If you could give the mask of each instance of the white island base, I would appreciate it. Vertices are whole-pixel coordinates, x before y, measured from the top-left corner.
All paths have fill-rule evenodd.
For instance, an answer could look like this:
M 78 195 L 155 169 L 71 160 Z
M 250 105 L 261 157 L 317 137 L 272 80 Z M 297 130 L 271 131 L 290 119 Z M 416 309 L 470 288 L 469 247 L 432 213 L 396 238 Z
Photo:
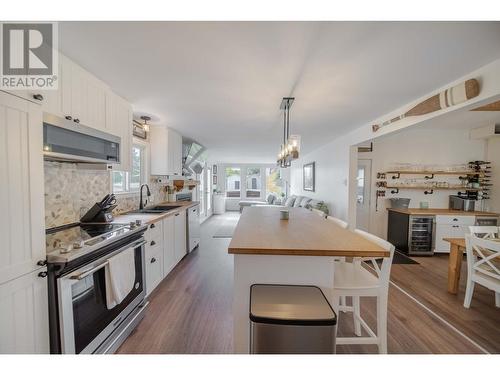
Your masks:
M 233 301 L 233 342 L 234 352 L 238 354 L 248 354 L 250 350 L 250 327 L 249 312 L 250 290 L 251 285 L 256 284 L 313 285 L 320 287 L 331 304 L 331 289 L 333 285 L 334 269 L 333 264 L 334 258 L 325 256 L 302 256 L 280 255 L 238 254 L 234 254 L 234 278 Z

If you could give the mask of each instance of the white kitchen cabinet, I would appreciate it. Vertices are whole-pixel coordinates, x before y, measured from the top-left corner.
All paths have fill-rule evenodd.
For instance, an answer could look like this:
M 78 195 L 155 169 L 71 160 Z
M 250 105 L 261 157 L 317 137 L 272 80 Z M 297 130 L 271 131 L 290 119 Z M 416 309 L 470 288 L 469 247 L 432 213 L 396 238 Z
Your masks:
M 163 270 L 164 272 L 164 277 L 166 277 L 175 266 L 177 263 L 175 253 L 175 225 L 174 216 L 172 215 L 166 217 L 163 221 L 163 240 L 164 258 L 163 256 L 164 264 Z
M 59 89 L 60 93 L 58 98 L 49 97 L 44 111 L 69 119 L 77 123 L 82 124 L 100 130 L 105 131 L 106 127 L 106 93 L 109 91 L 106 85 L 74 62 L 62 55 L 61 54 L 59 60 L 60 70 Z
M 149 241 L 147 243 L 145 247 L 146 287 L 146 294 L 149 295 L 158 285 L 163 279 L 163 239 L 161 234 L 157 239 L 156 237 Z
M 36 353 L 45 354 L 49 354 L 48 294 L 47 289 L 46 267 L 44 267 L 0 285 L 0 354 L 12 354 L 16 353 L 29 354 Z
M 133 135 L 132 117 L 133 115 L 131 105 L 121 97 L 109 91 L 106 94 L 106 122 L 106 132 L 113 134 L 121 138 L 121 145 L 120 156 L 121 160 L 120 164 L 115 166 L 114 169 L 122 171 L 129 171 L 131 168 L 131 159 Z
M 177 264 L 186 254 L 186 244 L 187 240 L 186 235 L 187 234 L 186 229 L 186 210 L 182 210 L 174 215 L 175 232 L 174 236 L 175 258 Z
M 0 250 L 0 284 L 29 273 L 41 267 L 37 263 L 45 260 L 45 241 L 43 157 L 42 153 L 43 141 L 42 112 L 40 106 L 15 96 L 0 91 L 0 174 L 2 178 L 0 185 L 0 236 L 2 243 Z
M 182 136 L 176 132 L 163 126 L 151 126 L 150 138 L 151 152 L 151 175 L 182 176 Z
M 444 241 L 444 238 L 462 238 L 469 232 L 468 227 L 475 224 L 475 216 L 455 215 L 457 216 L 449 215 L 436 215 L 435 250 L 436 253 L 449 253 L 450 249 L 450 245 L 449 242 Z

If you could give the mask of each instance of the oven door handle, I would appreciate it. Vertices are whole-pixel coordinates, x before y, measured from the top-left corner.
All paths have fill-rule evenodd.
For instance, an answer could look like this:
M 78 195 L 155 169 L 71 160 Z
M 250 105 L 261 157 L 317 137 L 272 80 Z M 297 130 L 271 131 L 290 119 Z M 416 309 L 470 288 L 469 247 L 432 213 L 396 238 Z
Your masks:
M 70 277 L 72 279 L 77 280 L 81 280 L 84 278 L 100 269 L 104 268 L 109 262 L 107 260 L 99 265 L 88 270 L 84 272 L 76 274 Z
M 104 262 L 90 269 L 80 273 L 71 276 L 70 279 L 77 280 L 81 280 L 84 278 L 100 269 L 104 268 L 105 266 L 109 264 L 109 260 Z M 128 248 L 133 248 L 144 245 L 147 242 L 144 240 L 139 240 L 129 246 L 126 247 Z

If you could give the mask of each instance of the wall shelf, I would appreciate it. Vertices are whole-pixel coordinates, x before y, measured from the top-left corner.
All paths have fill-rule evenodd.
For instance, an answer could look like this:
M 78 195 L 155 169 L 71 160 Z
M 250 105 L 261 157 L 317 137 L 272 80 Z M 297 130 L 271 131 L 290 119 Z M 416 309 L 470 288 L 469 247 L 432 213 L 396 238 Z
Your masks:
M 422 186 L 393 186 L 387 185 L 386 188 L 389 189 L 402 189 L 429 190 L 446 190 L 467 191 L 477 191 L 488 190 L 485 188 L 479 188 L 455 187 L 444 187 Z

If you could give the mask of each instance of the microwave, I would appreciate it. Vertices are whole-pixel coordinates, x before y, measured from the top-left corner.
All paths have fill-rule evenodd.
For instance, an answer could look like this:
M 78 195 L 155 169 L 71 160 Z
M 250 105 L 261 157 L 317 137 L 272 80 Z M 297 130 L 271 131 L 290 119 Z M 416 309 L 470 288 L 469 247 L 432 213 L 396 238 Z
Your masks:
M 49 160 L 83 163 L 108 164 L 120 163 L 120 156 L 121 138 L 84 125 L 82 125 L 73 121 L 48 114 L 44 114 L 43 121 L 43 149 L 44 159 Z

